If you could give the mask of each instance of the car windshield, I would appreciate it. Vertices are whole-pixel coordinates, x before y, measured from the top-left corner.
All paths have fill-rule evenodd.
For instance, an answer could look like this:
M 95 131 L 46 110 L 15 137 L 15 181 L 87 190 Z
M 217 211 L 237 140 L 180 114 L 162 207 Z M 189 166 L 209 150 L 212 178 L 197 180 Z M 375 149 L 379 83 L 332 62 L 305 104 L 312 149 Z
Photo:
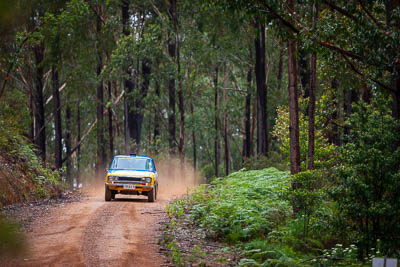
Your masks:
M 142 158 L 124 158 L 120 157 L 122 158 L 115 158 L 113 162 L 112 169 L 125 169 L 142 170 L 151 171 L 152 169 L 152 164 L 150 159 Z

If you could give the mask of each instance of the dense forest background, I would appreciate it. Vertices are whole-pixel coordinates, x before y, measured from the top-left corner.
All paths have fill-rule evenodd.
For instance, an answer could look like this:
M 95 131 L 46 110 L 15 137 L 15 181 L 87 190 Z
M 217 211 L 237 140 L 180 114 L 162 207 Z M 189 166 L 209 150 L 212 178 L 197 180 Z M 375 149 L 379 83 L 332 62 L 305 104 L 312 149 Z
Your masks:
M 293 214 L 305 216 L 304 237 L 321 202 L 335 205 L 337 225 L 346 225 L 339 234 L 343 243 L 356 240 L 361 258 L 379 245 L 387 254 L 399 253 L 400 185 L 400 0 L 350 1 L 310 0 L 263 1 L 111 0 L 0 1 L 0 145 L 2 174 L 9 175 L 10 162 L 23 161 L 34 175 L 71 185 L 103 180 L 104 170 L 115 154 L 133 153 L 146 154 L 190 164 L 208 179 L 226 175 L 235 170 L 274 167 L 291 172 L 291 192 L 288 197 L 293 205 Z

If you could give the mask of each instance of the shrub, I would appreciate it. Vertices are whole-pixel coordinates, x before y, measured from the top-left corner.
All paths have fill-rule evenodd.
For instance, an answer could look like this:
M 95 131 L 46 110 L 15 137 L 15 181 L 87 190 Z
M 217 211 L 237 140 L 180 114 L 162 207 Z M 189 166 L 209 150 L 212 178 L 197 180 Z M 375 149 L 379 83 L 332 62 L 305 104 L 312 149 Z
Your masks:
M 389 255 L 393 254 L 395 250 L 399 249 L 400 227 L 400 204 L 399 200 L 400 192 L 400 124 L 392 118 L 389 110 L 385 110 L 381 104 L 368 105 L 363 103 L 353 107 L 355 111 L 348 122 L 351 129 L 349 137 L 350 142 L 344 145 L 340 152 L 341 165 L 335 171 L 338 186 L 332 190 L 332 194 L 337 203 L 337 207 L 342 213 L 346 223 L 358 238 L 357 242 L 360 252 L 360 257 L 364 257 L 370 252 L 371 248 L 376 248 L 378 238 L 382 241 L 383 252 Z

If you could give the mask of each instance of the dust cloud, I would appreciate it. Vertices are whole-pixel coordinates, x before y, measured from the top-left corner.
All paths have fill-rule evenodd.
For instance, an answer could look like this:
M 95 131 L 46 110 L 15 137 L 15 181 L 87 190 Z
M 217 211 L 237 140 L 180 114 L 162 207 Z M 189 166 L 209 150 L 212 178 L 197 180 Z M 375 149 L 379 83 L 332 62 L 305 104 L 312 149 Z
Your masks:
M 157 170 L 158 178 L 158 199 L 168 201 L 172 199 L 180 197 L 191 192 L 193 188 L 194 188 L 200 184 L 205 183 L 205 179 L 199 172 L 195 171 L 191 163 L 187 162 L 181 163 L 180 158 L 157 156 L 153 156 Z M 106 174 L 105 172 L 104 175 L 96 178 L 92 175 L 87 175 L 86 177 L 82 177 L 83 184 L 82 191 L 86 194 L 93 197 L 104 197 L 104 181 Z
M 158 195 L 160 199 L 168 200 L 182 196 L 185 194 L 190 193 L 190 191 L 198 185 L 204 183 L 205 179 L 201 175 L 200 173 L 196 172 L 191 164 L 186 162 L 182 164 L 179 159 L 175 158 L 169 158 L 167 159 L 155 160 L 158 176 L 159 188 Z

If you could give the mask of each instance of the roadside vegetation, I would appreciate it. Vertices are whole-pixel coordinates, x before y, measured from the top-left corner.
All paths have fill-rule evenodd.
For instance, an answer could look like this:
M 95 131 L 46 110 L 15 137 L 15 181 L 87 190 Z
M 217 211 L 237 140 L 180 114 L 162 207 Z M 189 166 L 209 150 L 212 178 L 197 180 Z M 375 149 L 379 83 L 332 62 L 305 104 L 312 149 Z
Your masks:
M 317 208 L 308 207 L 313 210 L 312 214 L 300 214 L 294 218 L 290 199 L 292 195 L 290 174 L 272 168 L 266 169 L 249 171 L 243 170 L 231 174 L 227 177 L 216 179 L 209 185 L 204 185 L 196 189 L 193 193 L 182 199 L 178 199 L 166 208 L 171 221 L 165 230 L 165 237 L 171 257 L 178 266 L 185 266 L 195 259 L 200 264 L 214 259 L 214 264 L 223 263 L 229 266 L 228 258 L 224 258 L 224 253 L 230 251 L 238 253 L 239 257 L 233 265 L 248 266 L 370 266 L 370 257 L 364 262 L 359 261 L 357 247 L 348 240 L 339 239 L 335 230 L 341 229 L 339 225 L 335 228 L 332 222 L 336 221 L 335 214 L 335 208 L 327 201 L 322 201 Z M 203 259 L 195 255 L 201 255 L 201 247 L 193 243 L 191 247 L 180 247 L 180 240 L 174 239 L 178 232 L 187 232 L 187 236 L 194 232 L 201 232 L 204 239 L 211 241 L 218 241 L 221 245 L 220 249 L 209 253 L 203 252 L 208 256 Z
M 23 130 L 23 118 L 26 114 L 20 112 L 23 101 L 23 97 L 19 94 L 15 92 L 14 96 L 0 106 L 0 258 L 5 255 L 14 256 L 22 251 L 25 247 L 24 236 L 21 234 L 19 225 L 8 218 L 3 218 L 2 209 L 12 204 L 20 204 L 57 197 L 64 189 L 63 184 L 60 179 L 59 172 L 51 170 L 47 165 L 43 164 L 41 160 L 37 155 L 32 143 L 22 134 Z
M 14 94 L 13 98 L 10 98 L 8 103 L 4 103 L 0 108 L 0 209 L 11 204 L 21 203 L 56 197 L 62 192 L 63 188 L 59 172 L 51 170 L 48 165 L 44 164 L 41 159 L 37 156 L 36 151 L 33 145 L 23 134 L 23 119 L 25 114 L 19 113 L 23 101 L 22 96 Z
M 317 132 L 316 164 L 317 168 L 290 175 L 288 171 L 280 171 L 273 167 L 260 170 L 249 170 L 243 169 L 221 178 L 214 178 L 210 184 L 202 186 L 183 199 L 179 199 L 166 208 L 170 218 L 165 235 L 169 244 L 170 254 L 178 265 L 184 265 L 192 255 L 189 250 L 185 249 L 186 253 L 179 253 L 179 240 L 172 238 L 179 232 L 202 232 L 205 239 L 219 242 L 225 249 L 239 251 L 238 265 L 243 266 L 371 266 L 372 257 L 389 255 L 393 257 L 399 257 L 398 241 L 395 237 L 400 233 L 398 223 L 400 218 L 397 197 L 400 192 L 398 165 L 400 161 L 400 149 L 393 149 L 393 145 L 400 141 L 396 133 L 400 130 L 399 125 L 390 115 L 390 111 L 385 107 L 383 98 L 379 97 L 371 106 L 363 103 L 353 106 L 354 112 L 347 123 L 353 130 L 347 138 L 352 139 L 340 148 L 330 144 Z M 278 138 L 281 150 L 288 160 L 286 136 L 278 134 L 280 130 L 288 128 L 287 112 L 278 110 L 279 114 L 274 132 Z M 300 139 L 306 131 L 307 127 L 300 127 L 301 131 Z M 300 126 L 304 123 L 300 119 Z M 216 256 L 215 260 L 222 259 Z

